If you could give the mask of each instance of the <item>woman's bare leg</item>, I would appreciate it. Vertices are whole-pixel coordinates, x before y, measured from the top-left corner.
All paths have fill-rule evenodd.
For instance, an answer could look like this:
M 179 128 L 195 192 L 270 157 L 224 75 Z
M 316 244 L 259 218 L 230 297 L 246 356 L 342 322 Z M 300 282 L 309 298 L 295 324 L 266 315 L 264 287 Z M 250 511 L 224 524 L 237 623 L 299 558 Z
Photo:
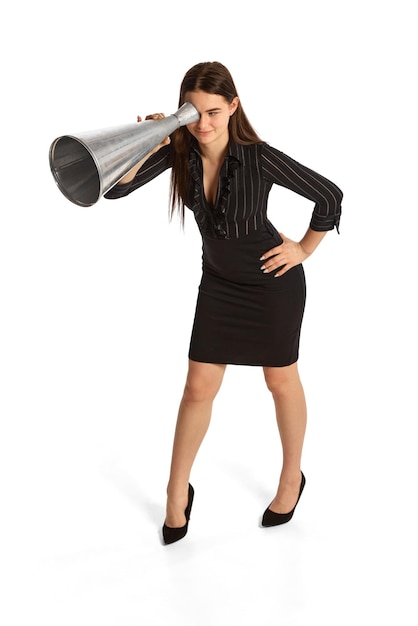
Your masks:
M 167 526 L 175 528 L 183 526 L 186 522 L 184 513 L 188 499 L 188 486 L 191 469 L 199 448 L 208 429 L 211 417 L 213 402 L 220 388 L 226 367 L 226 365 L 195 362 L 190 360 L 186 383 L 179 409 L 173 447 L 170 475 L 167 490 L 167 505 L 166 522 Z
M 298 372 L 297 363 L 284 367 L 264 367 L 264 374 L 267 386 L 272 393 L 275 405 L 277 422 L 283 451 L 283 462 L 278 489 L 275 497 L 269 507 L 274 513 L 288 513 L 295 506 L 299 493 L 301 481 L 301 459 L 307 419 L 307 414 L 305 396 Z

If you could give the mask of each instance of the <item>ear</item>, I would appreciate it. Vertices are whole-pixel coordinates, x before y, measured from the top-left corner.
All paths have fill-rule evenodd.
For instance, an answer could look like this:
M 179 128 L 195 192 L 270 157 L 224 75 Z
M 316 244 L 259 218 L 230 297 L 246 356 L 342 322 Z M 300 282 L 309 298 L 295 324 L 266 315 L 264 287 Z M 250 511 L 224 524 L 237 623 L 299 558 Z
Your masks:
M 237 108 L 239 103 L 239 97 L 237 96 L 235 97 L 234 97 L 230 105 L 230 115 L 233 115 Z

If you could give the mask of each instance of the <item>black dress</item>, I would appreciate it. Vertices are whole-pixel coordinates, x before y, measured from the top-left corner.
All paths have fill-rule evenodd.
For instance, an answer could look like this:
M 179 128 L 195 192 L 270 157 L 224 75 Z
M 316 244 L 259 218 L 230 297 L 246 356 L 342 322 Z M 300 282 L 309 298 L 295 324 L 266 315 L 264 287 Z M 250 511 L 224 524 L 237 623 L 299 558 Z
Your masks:
M 305 303 L 305 280 L 302 265 L 296 266 L 280 277 L 274 278 L 275 271 L 264 275 L 260 257 L 270 249 L 283 243 L 279 233 L 267 218 L 267 204 L 269 192 L 273 184 L 281 185 L 315 202 L 310 226 L 313 230 L 324 231 L 338 227 L 341 213 L 342 191 L 330 181 L 265 143 L 246 146 L 231 141 L 227 155 L 221 169 L 215 206 L 211 207 L 206 200 L 203 187 L 203 170 L 197 143 L 193 143 L 190 154 L 190 185 L 186 204 L 193 212 L 202 236 L 203 254 L 203 268 L 190 344 L 189 359 L 202 362 L 244 365 L 287 366 L 298 360 L 300 333 Z M 169 167 L 171 145 L 167 145 L 147 160 L 131 183 L 116 186 L 106 194 L 106 198 L 116 198 L 126 195 L 154 178 Z

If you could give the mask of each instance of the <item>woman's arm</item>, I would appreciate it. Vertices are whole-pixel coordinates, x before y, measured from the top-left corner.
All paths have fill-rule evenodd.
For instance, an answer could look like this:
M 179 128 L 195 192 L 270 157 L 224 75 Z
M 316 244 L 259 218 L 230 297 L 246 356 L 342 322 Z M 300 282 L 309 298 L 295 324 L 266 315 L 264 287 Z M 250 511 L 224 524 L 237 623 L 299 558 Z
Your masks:
M 303 251 L 306 255 L 306 258 L 312 254 L 320 243 L 328 231 L 315 231 L 310 228 L 309 227 L 304 236 L 299 243 Z
M 334 183 L 316 172 L 302 165 L 281 152 L 265 144 L 263 148 L 263 175 L 271 182 L 287 188 L 315 203 L 309 228 L 299 242 L 293 241 L 279 233 L 284 243 L 265 252 L 260 260 L 264 261 L 261 269 L 265 274 L 277 270 L 274 276 L 279 277 L 293 267 L 303 262 L 313 253 L 324 237 L 327 231 L 332 230 L 335 226 L 338 230 L 341 213 L 342 192 Z
M 277 277 L 281 276 L 290 269 L 306 260 L 315 250 L 325 236 L 327 231 L 315 231 L 309 228 L 300 242 L 293 241 L 280 233 L 283 243 L 279 246 L 275 247 L 264 253 L 260 260 L 265 262 L 260 268 L 265 274 L 273 271 L 279 269 L 273 277 Z
M 118 182 L 104 197 L 108 199 L 115 199 L 126 195 L 138 187 L 147 182 L 166 169 L 162 160 L 159 164 L 161 168 L 155 169 L 152 174 L 145 180 L 135 181 L 136 185 L 131 185 L 144 164 L 149 160 L 151 156 L 157 153 L 161 148 L 170 144 L 170 139 L 168 136 L 151 151 L 146 155 L 128 172 L 121 178 Z M 165 118 L 163 114 L 160 113 L 147 116 L 146 120 L 154 119 L 153 120 Z M 137 121 L 141 122 L 142 118 L 138 115 Z
M 341 206 L 343 195 L 342 191 L 334 183 L 318 173 L 301 164 L 282 152 L 264 143 L 262 151 L 262 170 L 264 178 L 270 182 L 284 187 L 314 202 L 314 206 L 310 226 L 312 230 L 317 231 L 333 230 L 334 226 L 338 230 L 341 213 Z
M 151 155 L 155 153 L 162 147 L 170 143 L 170 139 L 168 136 L 149 153 L 144 157 L 122 178 L 118 182 L 118 184 L 126 184 L 132 181 L 135 177 L 137 173 L 142 166 L 148 159 Z M 159 114 L 148 115 L 145 120 L 154 120 L 163 119 L 164 115 L 161 113 L 157 113 Z M 138 116 L 136 121 L 141 122 L 142 118 Z

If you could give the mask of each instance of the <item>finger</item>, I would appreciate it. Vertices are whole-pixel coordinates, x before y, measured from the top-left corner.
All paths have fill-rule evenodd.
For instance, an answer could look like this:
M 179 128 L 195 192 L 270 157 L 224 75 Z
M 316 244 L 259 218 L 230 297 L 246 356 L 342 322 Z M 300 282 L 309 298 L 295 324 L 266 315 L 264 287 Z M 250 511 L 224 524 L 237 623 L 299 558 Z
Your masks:
M 149 120 L 153 120 L 162 119 L 165 117 L 163 113 L 155 113 L 157 114 L 152 114 L 147 116 L 146 119 Z
M 268 259 L 268 258 L 278 254 L 280 251 L 280 246 L 276 246 L 276 247 L 271 249 L 263 254 L 260 258 L 260 260 L 264 260 Z
M 286 257 L 282 252 L 277 252 L 274 256 L 269 258 L 268 260 L 264 262 L 260 269 L 266 273 L 278 268 L 282 266 L 287 262 Z
M 137 122 L 141 122 L 142 121 L 142 117 L 138 115 L 137 118 Z
M 290 270 L 292 266 L 291 264 L 285 264 L 285 265 L 281 267 L 279 271 L 275 274 L 274 273 L 274 278 L 277 278 L 283 276 L 286 272 Z
M 292 265 L 290 261 L 286 261 L 283 257 L 279 258 L 281 259 L 275 258 L 274 262 L 272 261 L 263 265 L 260 269 L 265 273 L 270 273 L 274 271 L 278 271 L 277 272 L 274 277 L 281 275 L 287 271 Z
M 270 272 L 280 266 L 280 263 L 278 263 L 275 261 L 270 260 L 262 265 L 260 268 L 264 273 L 266 273 Z

